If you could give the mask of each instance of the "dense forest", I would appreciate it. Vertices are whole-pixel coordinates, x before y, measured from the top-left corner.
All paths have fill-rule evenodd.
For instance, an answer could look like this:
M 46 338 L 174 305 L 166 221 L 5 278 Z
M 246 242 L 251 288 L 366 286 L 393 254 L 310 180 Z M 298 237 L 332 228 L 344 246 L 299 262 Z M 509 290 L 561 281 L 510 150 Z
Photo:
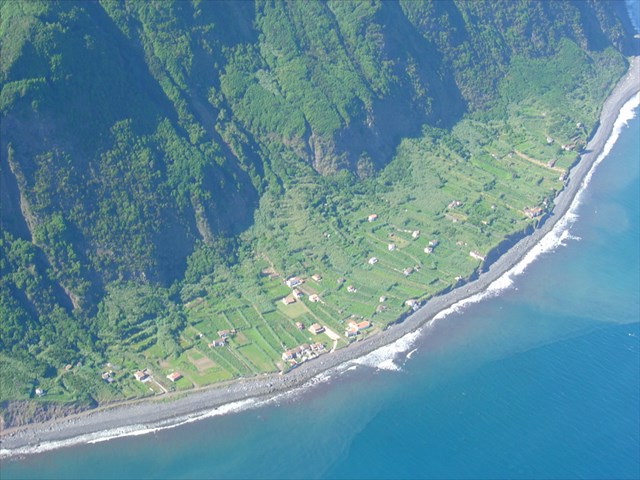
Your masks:
M 500 201 L 542 204 L 558 186 L 556 169 L 568 167 L 576 157 L 565 144 L 580 145 L 597 119 L 599 104 L 624 71 L 633 40 L 623 1 L 438 1 L 434 0 L 286 2 L 274 1 L 13 1 L 0 2 L 0 179 L 1 183 L 0 294 L 0 402 L 33 399 L 38 385 L 51 393 L 45 400 L 87 405 L 144 393 L 125 386 L 135 364 L 168 371 L 185 358 L 197 363 L 196 353 L 185 354 L 202 331 L 191 307 L 207 304 L 206 317 L 224 318 L 229 325 L 264 323 L 253 341 L 248 332 L 242 352 L 211 360 L 225 371 L 189 385 L 279 368 L 279 344 L 294 345 L 299 333 L 280 333 L 273 297 L 280 287 L 262 287 L 261 271 L 286 276 L 323 267 L 340 278 L 351 273 L 350 258 L 371 255 L 372 250 L 356 221 L 383 199 L 391 209 L 423 202 L 415 211 L 434 225 L 447 219 L 468 225 L 468 241 L 488 247 L 524 225 L 529 219 L 495 213 Z M 426 290 L 397 281 L 388 287 L 434 293 L 452 284 L 449 263 L 431 263 L 424 270 Z M 512 157 L 513 144 L 531 156 L 549 155 L 551 170 L 541 174 L 517 165 L 500 165 L 496 155 Z M 464 218 L 425 205 L 437 198 L 436 191 L 464 196 Z M 119 361 L 123 385 L 109 392 L 99 373 Z M 535 150 L 540 131 L 558 136 L 551 150 Z M 518 178 L 528 185 L 518 198 L 507 186 Z M 478 267 L 452 257 L 464 277 Z M 413 219 L 402 217 L 398 232 L 408 229 Z M 337 244 L 321 247 L 330 230 Z M 351 307 L 344 305 L 326 316 L 335 318 Z M 476 183 L 465 191 L 465 174 Z

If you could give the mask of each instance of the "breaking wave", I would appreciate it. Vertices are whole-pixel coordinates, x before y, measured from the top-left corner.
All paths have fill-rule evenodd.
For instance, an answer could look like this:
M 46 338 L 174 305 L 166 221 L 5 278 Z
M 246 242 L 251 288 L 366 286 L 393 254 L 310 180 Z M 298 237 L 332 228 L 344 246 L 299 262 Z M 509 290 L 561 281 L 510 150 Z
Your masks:
M 0 449 L 0 458 L 5 458 L 45 452 L 65 447 L 82 444 L 95 444 L 119 438 L 144 435 L 181 426 L 204 419 L 242 411 L 259 406 L 261 402 L 254 399 L 245 399 L 207 410 L 149 424 L 136 424 L 78 436 L 68 439 L 57 441 L 51 441 L 36 445 L 22 447 L 14 449 Z
M 551 252 L 561 246 L 566 246 L 566 240 L 580 241 L 579 237 L 571 235 L 570 229 L 578 218 L 578 210 L 581 204 L 585 191 L 590 183 L 594 173 L 599 165 L 610 152 L 619 137 L 622 130 L 636 114 L 636 110 L 640 104 L 640 92 L 625 103 L 614 123 L 612 131 L 603 148 L 590 169 L 585 176 L 566 213 L 540 241 L 530 249 L 516 265 L 490 284 L 486 290 L 468 297 L 441 311 L 432 320 L 437 321 L 462 310 L 467 306 L 481 301 L 486 298 L 497 296 L 503 291 L 514 286 L 514 278 L 522 274 L 537 258 L 546 253 Z
M 407 352 L 413 349 L 414 345 L 421 333 L 422 329 L 418 329 L 408 333 L 394 342 L 379 348 L 363 356 L 350 361 L 348 364 L 353 365 L 360 365 L 375 368 L 381 370 L 398 371 L 402 368 L 394 362 L 400 354 Z
M 640 104 L 640 94 L 637 94 L 623 106 L 615 123 L 611 134 L 593 165 L 585 177 L 567 212 L 555 225 L 514 267 L 490 284 L 486 290 L 466 298 L 439 312 L 429 324 L 405 335 L 392 343 L 381 347 L 366 355 L 349 361 L 328 371 L 315 376 L 299 387 L 275 395 L 267 399 L 251 398 L 230 403 L 214 408 L 150 424 L 137 424 L 74 437 L 66 440 L 45 442 L 41 444 L 13 449 L 0 449 L 0 459 L 45 452 L 60 448 L 81 444 L 94 444 L 119 438 L 144 435 L 177 427 L 205 419 L 257 408 L 266 405 L 279 404 L 280 401 L 294 398 L 312 387 L 328 382 L 332 377 L 332 372 L 342 373 L 356 369 L 360 365 L 388 371 L 398 371 L 402 369 L 396 362 L 399 356 L 407 351 L 405 358 L 410 359 L 417 349 L 414 346 L 422 332 L 431 328 L 433 323 L 462 310 L 468 305 L 479 302 L 486 298 L 496 296 L 506 289 L 513 287 L 515 277 L 521 275 L 532 262 L 545 253 L 553 251 L 559 246 L 564 246 L 566 240 L 580 240 L 570 234 L 570 228 L 578 218 L 577 210 L 580 205 L 586 188 L 589 184 L 596 168 L 609 153 L 627 122 L 635 117 L 635 110 Z

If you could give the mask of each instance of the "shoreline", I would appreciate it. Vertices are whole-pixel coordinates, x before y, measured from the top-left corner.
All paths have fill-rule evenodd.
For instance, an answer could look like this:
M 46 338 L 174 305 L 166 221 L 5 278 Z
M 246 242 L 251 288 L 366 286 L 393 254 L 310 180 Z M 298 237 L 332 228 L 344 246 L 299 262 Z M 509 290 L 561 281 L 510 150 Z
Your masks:
M 520 240 L 497 259 L 475 280 L 454 289 L 445 294 L 431 298 L 423 307 L 398 324 L 393 324 L 385 331 L 302 365 L 285 375 L 269 374 L 239 379 L 194 390 L 119 403 L 44 422 L 6 429 L 0 433 L 0 459 L 39 452 L 68 445 L 108 440 L 117 436 L 142 434 L 257 405 L 312 382 L 322 373 L 367 355 L 415 332 L 430 322 L 440 318 L 462 301 L 472 301 L 472 297 L 488 291 L 489 287 L 519 264 L 559 222 L 565 218 L 609 140 L 622 107 L 640 91 L 640 57 L 632 57 L 628 72 L 621 78 L 603 104 L 597 129 L 585 148 L 586 152 L 570 170 L 567 183 L 554 200 L 554 208 L 544 224 Z

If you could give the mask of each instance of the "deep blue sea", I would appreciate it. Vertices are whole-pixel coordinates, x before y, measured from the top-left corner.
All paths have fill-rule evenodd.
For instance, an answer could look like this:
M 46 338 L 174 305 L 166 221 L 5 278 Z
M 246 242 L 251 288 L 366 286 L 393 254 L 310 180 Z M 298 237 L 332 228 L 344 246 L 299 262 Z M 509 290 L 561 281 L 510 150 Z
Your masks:
M 512 283 L 507 289 L 494 288 L 496 295 L 462 307 L 397 344 L 330 374 L 301 392 L 283 397 L 272 403 L 146 435 L 60 449 L 2 463 L 1 479 L 20 478 L 485 478 L 640 478 L 640 121 L 635 117 L 623 129 L 611 152 L 597 168 L 569 222 L 546 242 L 548 250 L 527 266 L 525 272 L 497 286 Z

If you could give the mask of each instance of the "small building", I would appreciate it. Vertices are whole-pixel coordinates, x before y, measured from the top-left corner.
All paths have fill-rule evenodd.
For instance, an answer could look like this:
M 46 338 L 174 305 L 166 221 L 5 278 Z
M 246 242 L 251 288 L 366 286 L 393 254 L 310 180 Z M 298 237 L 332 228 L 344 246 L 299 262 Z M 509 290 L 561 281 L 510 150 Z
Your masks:
M 320 282 L 322 280 L 322 276 L 318 274 L 314 274 L 313 276 L 312 274 L 312 279 L 317 282 Z
M 368 261 L 369 264 L 372 265 L 376 264 L 378 261 L 379 260 L 375 257 L 371 257 Z
M 141 382 L 145 382 L 149 380 L 149 378 L 148 374 L 146 370 L 139 370 L 134 373 L 134 376 L 136 380 Z
M 209 348 L 223 347 L 226 343 L 226 339 L 224 338 L 219 338 L 208 344 Z
M 531 219 L 541 215 L 542 213 L 542 208 L 540 207 L 528 207 L 524 209 L 524 212 L 527 217 Z
M 409 276 L 412 272 L 413 274 L 413 267 L 408 267 L 403 270 L 403 274 L 406 276 Z
M 300 330 L 304 330 L 304 324 L 300 323 L 302 322 L 299 322 L 299 321 L 295 323 L 297 329 L 298 328 Z
M 382 303 L 386 301 L 386 296 L 380 296 L 379 298 L 379 302 Z
M 174 382 L 182 378 L 182 375 L 178 372 L 174 372 L 166 376 L 166 378 L 173 382 Z
M 429 254 L 431 254 L 433 251 L 433 247 L 429 246 L 424 248 L 424 253 Z
M 337 284 L 341 285 L 342 284 L 346 282 L 346 279 L 342 277 L 341 277 L 336 280 Z
M 429 246 L 435 248 L 439 243 L 440 242 L 436 239 L 433 239 L 429 241 Z
M 293 294 L 296 299 L 299 299 L 304 296 L 303 292 L 296 288 L 296 289 L 293 290 Z
M 228 329 L 217 331 L 218 336 L 224 339 L 234 336 L 237 332 L 235 328 L 233 329 Z
M 36 396 L 41 397 L 45 395 L 45 391 L 44 390 L 40 388 L 36 388 L 35 391 Z
M 378 215 L 374 213 L 375 214 L 370 214 L 368 217 L 368 222 L 370 223 L 376 221 L 378 219 Z
M 388 244 L 388 251 L 395 251 L 396 247 L 397 246 L 393 243 L 389 243 L 391 244 Z
M 313 323 L 309 328 L 309 330 L 312 334 L 316 335 L 321 333 L 325 331 L 325 328 L 321 325 L 317 323 Z
M 414 299 L 409 299 L 405 301 L 405 305 L 410 307 L 413 308 L 418 302 Z
M 313 353 L 315 353 L 319 354 L 324 352 L 325 351 L 325 347 L 322 343 L 318 342 L 317 342 L 310 345 L 310 348 Z
M 371 327 L 371 323 L 367 320 L 364 320 L 360 322 L 357 322 L 352 320 L 348 323 L 348 327 L 357 330 L 355 331 L 360 331 Z
M 475 251 L 470 251 L 469 255 L 473 258 L 484 262 L 485 258 Z
M 301 345 L 289 350 L 287 350 L 282 354 L 282 358 L 284 361 L 291 360 L 302 357 L 307 353 L 311 351 L 311 348 L 309 344 L 303 344 Z
M 356 293 L 357 291 L 357 290 L 353 285 L 349 285 L 347 288 L 347 291 L 350 293 Z
M 292 304 L 296 302 L 296 298 L 294 294 L 292 294 L 282 298 L 282 302 L 284 305 L 288 305 Z
M 298 277 L 294 276 L 295 277 L 290 277 L 290 278 L 285 281 L 287 282 L 285 282 L 288 287 L 293 288 L 303 283 L 303 280 Z
M 365 320 L 358 322 L 352 320 L 348 324 L 348 326 L 345 331 L 345 336 L 348 338 L 352 337 L 356 335 L 361 331 L 370 328 L 371 324 L 369 321 Z
M 308 297 L 308 298 L 310 302 L 315 303 L 319 302 L 320 301 L 320 297 L 316 294 L 313 294 Z
M 371 327 L 371 322 L 370 322 L 367 320 L 363 320 L 356 325 L 359 330 L 362 330 L 367 329 Z
M 283 361 L 293 360 L 295 358 L 293 350 L 286 350 L 286 351 L 282 353 L 282 357 L 281 357 Z
M 420 231 L 418 230 L 416 230 L 412 232 L 412 238 L 415 239 L 419 238 L 420 234 Z

